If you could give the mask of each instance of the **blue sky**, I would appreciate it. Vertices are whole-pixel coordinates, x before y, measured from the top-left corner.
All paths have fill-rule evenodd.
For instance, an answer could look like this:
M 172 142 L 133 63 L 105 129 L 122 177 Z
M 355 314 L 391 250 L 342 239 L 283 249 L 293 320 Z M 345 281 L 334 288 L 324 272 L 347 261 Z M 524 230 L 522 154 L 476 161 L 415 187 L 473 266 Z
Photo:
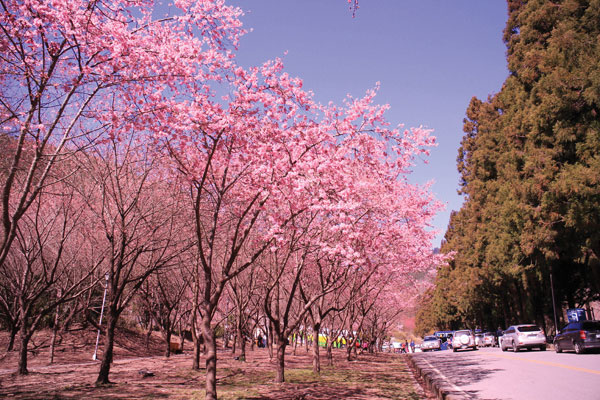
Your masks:
M 393 125 L 402 124 L 408 127 L 421 125 L 433 129 L 439 145 L 433 149 L 428 164 L 418 163 L 410 179 L 421 184 L 434 179 L 433 192 L 448 207 L 432 222 L 441 231 L 432 245 L 438 247 L 448 224 L 450 211 L 459 209 L 463 200 L 457 193 L 459 177 L 456 167 L 457 152 L 463 135 L 462 122 L 471 96 L 486 99 L 489 94 L 497 93 L 508 74 L 502 34 L 507 18 L 506 0 L 360 0 L 360 7 L 353 19 L 346 0 L 229 0 L 228 4 L 234 4 L 246 11 L 243 20 L 246 29 L 253 29 L 241 41 L 238 60 L 243 66 L 258 65 L 269 59 L 283 57 L 287 73 L 304 79 L 304 88 L 314 92 L 316 100 L 323 103 L 330 101 L 340 103 L 348 92 L 358 98 L 379 81 L 382 86 L 375 101 L 392 106 L 386 117 Z

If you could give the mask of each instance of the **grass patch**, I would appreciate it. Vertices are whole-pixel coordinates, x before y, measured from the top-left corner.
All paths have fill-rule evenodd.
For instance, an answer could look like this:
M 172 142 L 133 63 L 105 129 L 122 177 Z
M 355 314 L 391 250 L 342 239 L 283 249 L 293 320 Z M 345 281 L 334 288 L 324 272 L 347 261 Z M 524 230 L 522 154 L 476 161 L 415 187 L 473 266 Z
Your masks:
M 237 400 L 255 398 L 261 398 L 259 391 L 255 388 L 247 387 L 249 388 L 237 388 L 227 386 L 229 387 L 217 387 L 217 392 L 219 400 Z M 205 400 L 205 389 L 187 390 L 179 390 L 178 393 L 177 398 L 183 398 L 193 400 Z
M 320 375 L 314 375 L 311 368 L 300 368 L 286 370 L 286 382 L 302 387 L 341 388 L 354 389 L 370 394 L 375 397 L 416 400 L 420 399 L 420 395 L 416 392 L 412 375 L 403 359 L 398 358 L 389 363 L 378 363 L 374 362 L 357 364 L 328 366 L 322 367 Z

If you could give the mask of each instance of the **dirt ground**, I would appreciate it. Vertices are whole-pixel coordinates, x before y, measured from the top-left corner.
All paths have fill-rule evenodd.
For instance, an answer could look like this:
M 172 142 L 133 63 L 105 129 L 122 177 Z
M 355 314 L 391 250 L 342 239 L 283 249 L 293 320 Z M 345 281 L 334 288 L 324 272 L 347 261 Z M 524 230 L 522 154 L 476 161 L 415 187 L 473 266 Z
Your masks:
M 5 352 L 7 335 L 0 331 L 0 398 L 21 399 L 204 399 L 205 370 L 195 371 L 191 369 L 191 347 L 189 341 L 184 347 L 184 352 L 167 358 L 163 356 L 163 345 L 158 334 L 153 337 L 148 350 L 143 336 L 131 331 L 121 331 L 118 335 L 110 377 L 112 384 L 98 387 L 94 385 L 101 362 L 92 360 L 96 336 L 93 330 L 81 330 L 63 335 L 55 354 L 55 362 L 49 366 L 49 332 L 42 332 L 33 339 L 28 365 L 30 372 L 26 377 L 15 374 L 18 352 Z M 348 362 L 342 349 L 334 352 L 333 366 L 327 366 L 327 361 L 322 354 L 322 370 L 319 376 L 313 375 L 311 354 L 299 347 L 294 356 L 290 347 L 286 356 L 286 383 L 274 383 L 275 367 L 266 349 L 248 348 L 246 363 L 236 360 L 230 349 L 219 349 L 217 391 L 220 399 L 304 400 L 363 399 L 428 399 L 407 365 L 403 355 L 387 354 L 362 354 L 356 361 Z M 100 347 L 98 359 L 102 356 Z

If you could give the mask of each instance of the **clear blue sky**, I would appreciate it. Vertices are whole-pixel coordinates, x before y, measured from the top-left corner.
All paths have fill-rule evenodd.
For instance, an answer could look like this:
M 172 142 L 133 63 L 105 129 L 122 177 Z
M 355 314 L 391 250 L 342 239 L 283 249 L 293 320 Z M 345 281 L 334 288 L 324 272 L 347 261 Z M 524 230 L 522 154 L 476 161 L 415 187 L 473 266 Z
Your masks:
M 228 0 L 229 4 L 239 5 L 245 12 L 244 27 L 254 29 L 242 39 L 238 59 L 245 66 L 258 65 L 269 59 L 282 57 L 288 73 L 303 79 L 305 88 L 314 92 L 316 100 L 323 103 L 330 101 L 340 103 L 348 92 L 357 98 L 378 81 L 382 83 L 376 102 L 392 106 L 386 117 L 393 125 L 403 124 L 407 127 L 423 125 L 434 130 L 439 146 L 432 151 L 428 164 L 419 163 L 415 168 L 410 181 L 419 183 L 435 180 L 432 191 L 448 207 L 432 222 L 441 231 L 432 245 L 438 247 L 448 224 L 450 211 L 461 208 L 462 199 L 457 193 L 459 177 L 456 167 L 457 152 L 463 135 L 462 122 L 471 96 L 486 99 L 488 95 L 499 91 L 508 74 L 502 32 L 507 19 L 506 0 L 360 0 L 360 7 L 353 19 L 346 0 Z

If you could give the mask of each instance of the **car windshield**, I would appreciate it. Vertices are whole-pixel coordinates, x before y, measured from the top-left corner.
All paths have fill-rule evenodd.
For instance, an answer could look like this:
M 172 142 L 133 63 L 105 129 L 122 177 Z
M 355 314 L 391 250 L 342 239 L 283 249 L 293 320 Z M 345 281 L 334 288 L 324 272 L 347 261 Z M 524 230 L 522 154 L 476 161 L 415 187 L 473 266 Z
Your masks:
M 518 327 L 518 331 L 523 332 L 536 332 L 542 330 L 536 326 L 532 325 L 527 325 L 529 326 L 524 326 Z
M 582 329 L 585 330 L 600 330 L 600 321 L 584 321 L 582 325 Z
M 425 341 L 435 341 L 438 339 L 434 336 L 427 336 L 429 337 L 425 337 L 424 340 Z
M 470 332 L 468 331 L 456 331 L 454 335 L 455 337 L 460 336 L 470 336 Z
M 485 332 L 484 337 L 493 337 L 493 334 L 491 333 L 486 333 Z

